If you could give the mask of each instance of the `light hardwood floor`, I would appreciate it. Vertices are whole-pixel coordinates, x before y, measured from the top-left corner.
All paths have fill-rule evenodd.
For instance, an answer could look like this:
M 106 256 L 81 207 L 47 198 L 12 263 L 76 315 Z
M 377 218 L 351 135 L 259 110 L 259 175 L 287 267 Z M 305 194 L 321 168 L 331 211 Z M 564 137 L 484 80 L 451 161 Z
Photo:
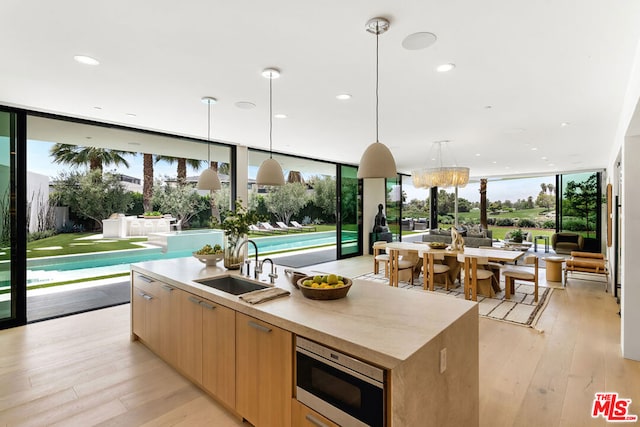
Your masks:
M 94 425 L 117 426 L 245 426 L 139 343 L 129 341 L 129 305 L 125 305 L 0 331 L 0 426 L 87 426 Z M 607 425 L 602 418 L 594 420 L 590 416 L 594 393 L 601 391 L 618 392 L 621 397 L 632 399 L 631 413 L 640 415 L 640 363 L 623 359 L 620 354 L 620 323 L 614 298 L 603 291 L 602 283 L 573 279 L 566 290 L 555 291 L 537 326 L 542 331 L 480 318 L 480 426 L 568 426 Z M 319 271 L 337 271 L 353 276 L 372 271 L 372 257 L 360 258 L 323 264 L 314 268 Z

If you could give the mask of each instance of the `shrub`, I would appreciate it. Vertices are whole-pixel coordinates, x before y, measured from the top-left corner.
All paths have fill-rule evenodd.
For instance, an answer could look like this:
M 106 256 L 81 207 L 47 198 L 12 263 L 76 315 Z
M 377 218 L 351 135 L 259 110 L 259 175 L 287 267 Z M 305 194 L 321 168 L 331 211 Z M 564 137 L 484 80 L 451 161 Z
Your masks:
M 497 218 L 499 219 L 495 219 L 495 225 L 500 226 L 513 226 L 514 224 L 514 222 L 512 218 Z
M 563 221 L 562 225 L 562 229 L 564 230 L 571 231 L 587 231 L 587 229 L 586 225 L 584 221 L 574 220 L 566 220 L 568 221 Z
M 439 214 L 438 219 L 439 224 L 452 224 L 453 222 L 452 218 L 450 216 L 446 215 L 440 215 Z
M 547 220 L 543 222 L 542 227 L 542 228 L 549 229 L 554 229 L 556 228 L 556 224 L 554 220 Z
M 518 221 L 518 225 L 519 227 L 528 228 L 536 228 L 537 226 L 536 222 L 528 218 L 523 218 Z
M 56 230 L 51 229 L 49 230 L 40 231 L 29 233 L 27 238 L 29 242 L 38 240 L 46 238 L 53 236 L 57 234 Z
M 496 218 L 487 218 L 487 225 L 496 225 Z

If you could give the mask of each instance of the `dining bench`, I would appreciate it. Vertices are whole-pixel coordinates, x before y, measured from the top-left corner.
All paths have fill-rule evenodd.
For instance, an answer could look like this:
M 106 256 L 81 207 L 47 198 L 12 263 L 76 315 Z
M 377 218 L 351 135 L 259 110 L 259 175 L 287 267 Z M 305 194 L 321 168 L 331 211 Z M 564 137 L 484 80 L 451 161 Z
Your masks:
M 571 251 L 571 258 L 567 259 L 566 264 L 564 282 L 566 286 L 567 282 L 567 276 L 568 272 L 576 272 L 593 274 L 598 275 L 604 275 L 605 279 L 605 292 L 608 292 L 608 274 L 607 261 L 602 253 L 594 253 L 578 251 Z

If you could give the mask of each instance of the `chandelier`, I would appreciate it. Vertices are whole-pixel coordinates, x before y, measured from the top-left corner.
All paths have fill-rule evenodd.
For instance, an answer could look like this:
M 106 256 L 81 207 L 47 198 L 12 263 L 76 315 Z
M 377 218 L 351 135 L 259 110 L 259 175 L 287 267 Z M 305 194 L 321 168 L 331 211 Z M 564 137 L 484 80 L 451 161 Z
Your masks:
M 438 187 L 442 188 L 451 187 L 465 187 L 469 180 L 469 168 L 456 166 L 454 160 L 454 166 L 443 166 L 442 145 L 450 141 L 435 141 L 429 153 L 429 157 L 436 166 L 412 171 L 412 178 L 414 187 L 419 188 L 425 188 Z M 435 151 L 435 155 L 431 154 Z

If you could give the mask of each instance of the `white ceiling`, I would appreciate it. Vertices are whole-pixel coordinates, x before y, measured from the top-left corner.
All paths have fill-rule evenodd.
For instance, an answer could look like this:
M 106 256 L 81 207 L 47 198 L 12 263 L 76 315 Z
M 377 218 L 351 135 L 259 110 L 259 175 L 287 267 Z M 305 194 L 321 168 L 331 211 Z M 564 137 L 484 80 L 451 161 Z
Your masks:
M 170 1 L 3 0 L 3 23 L 0 27 L 0 103 L 202 139 L 207 137 L 206 106 L 199 101 L 202 96 L 214 96 L 220 101 L 213 107 L 211 139 L 259 148 L 268 148 L 268 81 L 259 74 L 266 67 L 280 67 L 283 76 L 273 83 L 274 112 L 288 114 L 287 119 L 274 119 L 273 148 L 278 152 L 357 164 L 364 149 L 375 140 L 375 37 L 363 30 L 368 18 L 386 16 L 392 25 L 380 39 L 380 140 L 391 148 L 401 173 L 425 166 L 432 141 L 451 140 L 448 152 L 475 177 L 538 174 L 607 167 L 640 32 L 640 2 L 634 0 L 536 1 L 524 0 L 450 1 L 420 0 L 330 0 L 313 2 L 296 0 L 248 1 L 193 0 L 184 2 Z M 439 40 L 428 49 L 408 51 L 401 44 L 406 35 L 424 31 L 435 33 Z M 80 65 L 72 59 L 78 53 L 99 59 L 100 66 Z M 449 73 L 435 73 L 436 65 L 452 62 L 457 67 Z M 256 103 L 256 109 L 244 110 L 233 106 L 238 100 Z M 336 94 L 351 93 L 351 101 L 337 101 Z

